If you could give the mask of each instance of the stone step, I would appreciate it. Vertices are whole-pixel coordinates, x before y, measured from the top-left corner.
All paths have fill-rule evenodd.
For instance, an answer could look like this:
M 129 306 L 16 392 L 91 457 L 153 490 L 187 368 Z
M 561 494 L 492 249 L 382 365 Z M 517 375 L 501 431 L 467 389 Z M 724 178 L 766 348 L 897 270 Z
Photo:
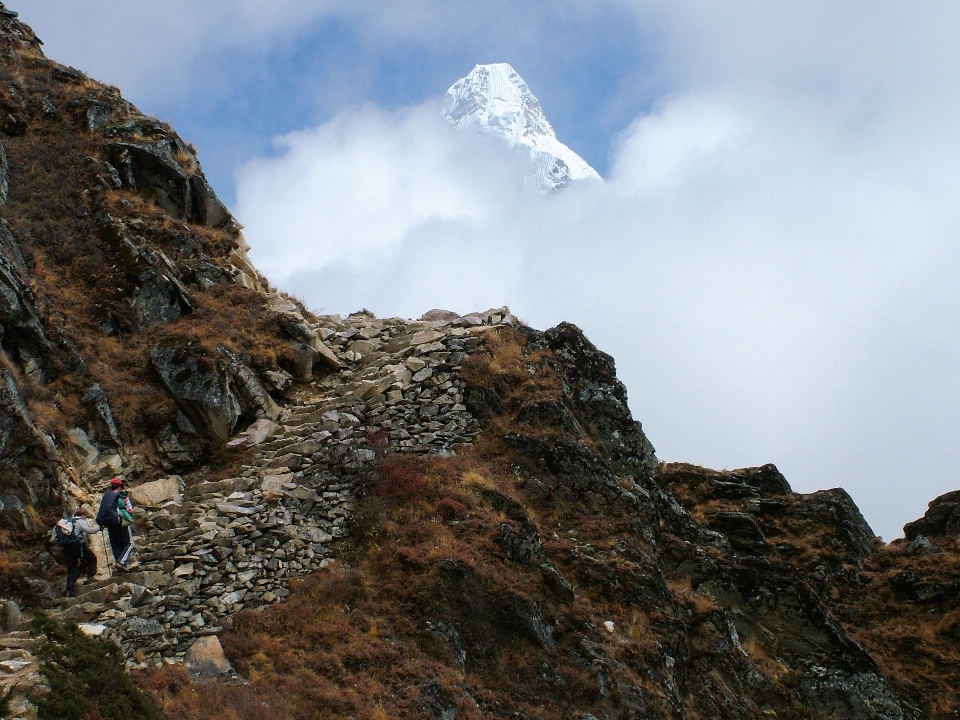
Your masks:
M 319 429 L 315 423 L 306 423 L 308 424 L 296 425 L 287 425 L 283 426 L 283 436 L 288 438 L 297 435 L 303 439 Z
M 291 415 L 295 416 L 312 413 L 317 409 L 315 405 L 311 403 L 304 403 L 304 404 L 287 408 L 291 413 Z
M 93 589 L 82 588 L 77 588 L 82 591 L 75 597 L 59 599 L 55 604 L 62 610 L 89 603 L 94 604 L 101 605 L 118 596 L 120 591 L 118 579 L 114 578 L 90 584 Z
M 175 527 L 168 530 L 162 531 L 155 534 L 147 534 L 143 536 L 143 543 L 165 543 L 180 537 L 189 531 L 190 527 Z M 181 516 L 185 518 L 187 516 Z
M 225 492 L 228 494 L 235 491 L 248 489 L 251 483 L 250 478 L 230 478 L 225 480 L 200 483 L 186 487 L 185 495 L 192 498 L 201 495 L 218 492 Z

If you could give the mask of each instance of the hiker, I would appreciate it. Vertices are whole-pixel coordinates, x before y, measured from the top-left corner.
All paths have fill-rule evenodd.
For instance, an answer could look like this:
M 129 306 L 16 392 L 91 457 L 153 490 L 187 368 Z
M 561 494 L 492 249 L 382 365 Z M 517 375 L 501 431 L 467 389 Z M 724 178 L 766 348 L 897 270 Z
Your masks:
M 89 519 L 91 515 L 85 506 L 79 506 L 69 519 L 61 519 L 54 528 L 55 541 L 62 549 L 67 567 L 66 590 L 67 597 L 76 597 L 76 584 L 81 572 L 84 571 L 88 582 L 94 579 L 97 569 L 97 560 L 95 554 L 89 547 L 87 541 L 87 536 L 99 532 L 99 527 Z
M 133 548 L 133 541 L 129 526 L 132 522 L 132 513 L 133 505 L 124 487 L 124 482 L 120 477 L 116 477 L 111 480 L 109 492 L 104 493 L 96 520 L 99 525 L 107 529 L 112 552 L 117 566 L 121 568 L 126 568 Z

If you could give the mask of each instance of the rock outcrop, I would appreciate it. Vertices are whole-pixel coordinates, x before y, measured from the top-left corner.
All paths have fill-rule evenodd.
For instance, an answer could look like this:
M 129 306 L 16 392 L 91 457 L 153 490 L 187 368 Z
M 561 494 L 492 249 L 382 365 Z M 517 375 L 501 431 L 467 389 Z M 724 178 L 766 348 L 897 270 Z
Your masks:
M 928 536 L 955 536 L 960 535 L 960 491 L 955 491 L 943 495 L 933 500 L 923 518 L 905 525 L 904 531 L 906 539 L 913 540 L 921 535 Z

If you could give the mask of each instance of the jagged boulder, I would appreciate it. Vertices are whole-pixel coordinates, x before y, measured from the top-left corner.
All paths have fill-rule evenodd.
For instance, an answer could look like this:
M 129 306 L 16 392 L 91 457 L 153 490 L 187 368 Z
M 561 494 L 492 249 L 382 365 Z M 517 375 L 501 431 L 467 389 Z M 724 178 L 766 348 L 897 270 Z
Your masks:
M 195 156 L 177 137 L 148 143 L 126 142 L 113 142 L 108 147 L 108 154 L 111 162 L 118 170 L 124 187 L 148 196 L 162 208 L 177 217 L 210 227 L 223 227 L 232 223 L 233 218 L 204 178 Z
M 220 370 L 215 358 L 195 342 L 188 342 L 172 346 L 156 346 L 151 352 L 151 361 L 167 390 L 193 425 L 210 438 L 218 442 L 224 442 L 231 436 L 242 413 L 241 403 L 232 390 L 230 378 Z
M 599 448 L 605 459 L 619 470 L 624 470 L 646 478 L 651 478 L 657 464 L 654 448 L 643 432 L 640 422 L 634 420 L 627 402 L 626 388 L 617 377 L 614 359 L 609 355 L 598 350 L 574 324 L 563 323 L 543 333 L 541 342 L 554 351 L 560 363 L 560 370 L 566 382 L 565 398 L 574 407 L 582 427 L 598 441 Z
M 922 535 L 927 536 L 950 536 L 960 534 L 960 490 L 941 495 L 929 503 L 927 511 L 923 517 L 904 526 L 904 534 L 907 539 L 912 540 Z
M 118 427 L 115 422 L 108 398 L 98 382 L 89 388 L 80 401 L 88 410 L 91 416 L 90 424 L 87 436 L 102 447 L 112 448 L 118 451 L 122 450 L 123 446 Z
M 224 442 L 232 436 L 241 418 L 277 418 L 280 410 L 255 373 L 227 348 L 219 346 L 217 356 L 193 341 L 165 346 L 156 346 L 151 353 L 151 361 L 168 391 L 177 403 L 183 416 L 161 432 L 159 440 L 167 455 L 178 462 L 187 463 L 197 456 L 197 448 L 191 446 L 191 436 L 202 435 L 219 443 Z
M 744 483 L 756 489 L 762 497 L 784 495 L 792 492 L 790 484 L 774 464 L 769 463 L 762 466 L 734 470 L 731 474 L 742 478 Z
M 248 414 L 252 414 L 259 418 L 275 419 L 280 414 L 280 408 L 266 390 L 254 371 L 245 365 L 239 357 L 223 346 L 219 346 L 218 349 L 224 361 L 225 371 L 233 379 L 233 386 L 244 410 Z
M 865 519 L 854 501 L 846 491 L 841 488 L 835 488 L 801 496 L 801 500 L 794 512 L 799 516 L 805 516 L 828 528 L 847 549 L 851 562 L 860 563 L 872 554 L 873 542 L 876 536 Z
M 276 314 L 277 323 L 289 338 L 288 343 L 293 351 L 295 360 L 295 371 L 298 378 L 306 382 L 313 378 L 314 368 L 319 364 L 323 366 L 326 371 L 335 370 L 341 368 L 341 362 L 333 351 L 319 338 L 317 334 L 304 320 L 300 312 L 281 311 Z

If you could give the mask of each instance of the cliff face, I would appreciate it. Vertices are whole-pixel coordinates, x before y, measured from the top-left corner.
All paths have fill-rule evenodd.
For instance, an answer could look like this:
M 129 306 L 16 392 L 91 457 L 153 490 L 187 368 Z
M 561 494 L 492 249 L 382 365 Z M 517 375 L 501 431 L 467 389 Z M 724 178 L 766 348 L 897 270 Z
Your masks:
M 305 325 L 301 309 L 278 297 L 247 262 L 241 230 L 205 180 L 194 151 L 165 124 L 141 114 L 112 89 L 45 58 L 34 35 L 7 9 L 0 11 L 0 114 L 3 118 L 0 163 L 0 288 L 3 334 L 0 343 L 0 408 L 4 417 L 0 457 L 0 515 L 10 531 L 31 531 L 34 513 L 115 473 L 141 477 L 165 468 L 188 467 L 216 452 L 230 435 L 254 419 L 278 412 L 264 385 L 283 383 L 287 372 L 306 379 L 321 356 L 319 341 Z
M 843 489 L 797 495 L 773 465 L 723 472 L 657 461 L 653 448 L 630 412 L 612 360 L 569 323 L 543 332 L 524 327 L 504 307 L 469 316 L 433 310 L 419 320 L 316 316 L 273 289 L 247 260 L 241 230 L 205 180 L 195 150 L 165 124 L 141 114 L 112 89 L 45 58 L 32 31 L 0 4 L 0 595 L 29 612 L 41 606 L 120 646 L 137 680 L 170 718 L 728 718 L 943 719 L 960 717 L 960 506 L 954 492 L 936 500 L 925 517 L 906 526 L 907 541 L 881 545 Z M 137 498 L 138 568 L 120 577 L 103 574 L 74 600 L 62 600 L 62 573 L 45 533 L 68 500 L 94 502 L 109 476 L 126 474 Z M 31 645 L 11 604 L 0 654 L 0 687 L 38 682 Z

